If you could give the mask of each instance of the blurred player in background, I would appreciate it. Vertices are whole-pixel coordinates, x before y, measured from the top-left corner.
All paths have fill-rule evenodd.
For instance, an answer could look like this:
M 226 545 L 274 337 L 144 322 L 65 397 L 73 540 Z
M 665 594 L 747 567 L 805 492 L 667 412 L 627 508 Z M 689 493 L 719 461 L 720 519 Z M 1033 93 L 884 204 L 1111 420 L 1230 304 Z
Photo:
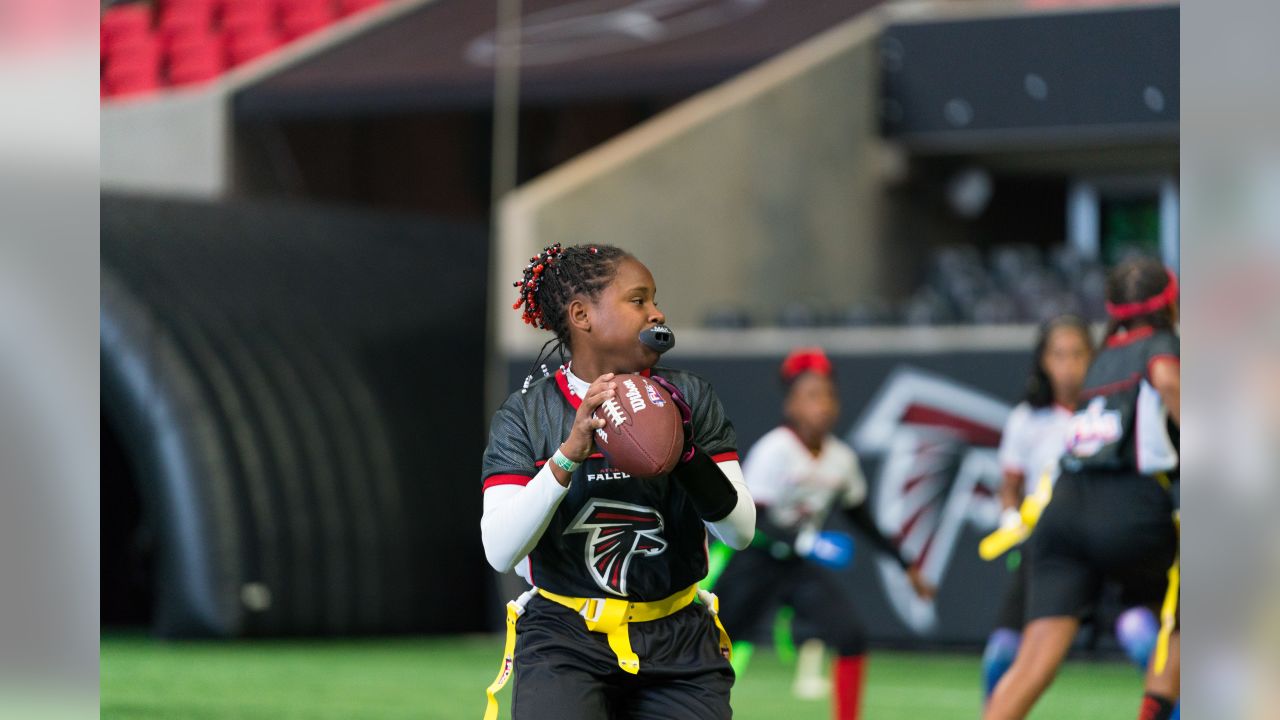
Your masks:
M 720 617 L 732 632 L 748 639 L 761 637 L 781 602 L 794 608 L 796 619 L 820 630 L 818 639 L 835 649 L 833 718 L 851 720 L 858 717 L 865 665 L 866 632 L 856 613 L 854 598 L 836 573 L 851 566 L 854 542 L 848 534 L 823 529 L 830 513 L 837 508 L 863 533 L 874 547 L 899 561 L 919 596 L 932 597 L 934 590 L 888 537 L 882 534 L 867 510 L 867 485 L 853 449 L 832 434 L 840 408 L 830 360 L 817 348 L 793 351 L 780 367 L 784 390 L 784 424 L 764 435 L 749 451 L 743 467 L 747 485 L 758 506 L 756 536 L 750 547 L 734 555 L 715 586 L 724 596 Z
M 1026 630 L 1014 663 L 998 684 L 983 714 L 987 720 L 1023 719 L 1052 680 L 1074 639 L 1080 621 L 1106 578 L 1121 584 L 1125 603 L 1161 609 L 1161 638 L 1147 673 L 1139 720 L 1169 720 L 1179 695 L 1179 640 L 1177 628 L 1178 529 L 1170 487 L 1177 480 L 1180 409 L 1179 339 L 1176 333 L 1177 284 L 1174 275 L 1155 259 L 1140 257 L 1124 261 L 1109 274 L 1107 289 L 1109 322 L 1105 345 L 1086 375 L 1081 408 L 1073 418 L 1059 480 L 1028 544 L 1030 559 Z
M 1039 483 L 1056 480 L 1058 463 L 1066 446 L 1067 434 L 1093 353 L 1092 341 L 1087 324 L 1077 316 L 1063 315 L 1042 325 L 1035 347 L 1033 365 L 1024 399 L 1010 414 L 1003 431 L 998 452 L 1003 478 L 1000 496 L 1002 510 L 1000 530 L 1020 534 L 1027 532 L 1020 508 L 1025 498 L 1035 496 Z M 997 619 L 996 628 L 990 636 L 983 654 L 984 697 L 989 698 L 1000 678 L 1012 663 L 1020 642 L 1025 608 L 1027 567 L 1018 549 L 1008 553 L 1007 565 L 1014 576 L 1008 586 Z
M 715 598 L 697 588 L 707 571 L 707 531 L 733 547 L 744 547 L 754 535 L 755 508 L 738 466 L 735 432 L 711 386 L 696 374 L 660 367 L 649 376 L 669 391 L 684 420 L 684 445 L 678 465 L 667 477 L 635 478 L 609 467 L 594 447 L 595 432 L 606 423 L 591 413 L 605 401 L 621 394 L 613 378 L 622 373 L 650 373 L 660 353 L 641 339 L 666 320 L 656 303 L 656 283 L 646 267 L 625 251 L 607 245 L 562 247 L 547 247 L 525 267 L 517 304 L 529 325 L 553 331 L 572 361 L 512 394 L 494 416 L 483 461 L 484 509 L 481 524 L 483 545 L 490 564 L 501 573 L 514 569 L 535 588 L 508 605 L 508 633 L 503 665 L 489 691 L 488 720 L 497 716 L 495 694 L 515 672 L 512 713 L 517 720 L 548 720 L 613 718 L 713 720 L 731 717 L 729 699 L 733 678 L 728 637 L 715 617 Z

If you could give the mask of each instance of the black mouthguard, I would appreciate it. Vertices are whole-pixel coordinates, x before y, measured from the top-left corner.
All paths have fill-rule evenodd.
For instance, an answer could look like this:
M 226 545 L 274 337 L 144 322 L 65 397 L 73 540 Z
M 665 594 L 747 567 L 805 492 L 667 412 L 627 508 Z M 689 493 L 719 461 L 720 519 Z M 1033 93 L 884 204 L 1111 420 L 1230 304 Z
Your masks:
M 673 348 L 675 343 L 674 336 L 674 332 L 668 327 L 664 325 L 658 325 L 647 329 L 638 335 L 641 343 L 661 354 L 666 352 Z

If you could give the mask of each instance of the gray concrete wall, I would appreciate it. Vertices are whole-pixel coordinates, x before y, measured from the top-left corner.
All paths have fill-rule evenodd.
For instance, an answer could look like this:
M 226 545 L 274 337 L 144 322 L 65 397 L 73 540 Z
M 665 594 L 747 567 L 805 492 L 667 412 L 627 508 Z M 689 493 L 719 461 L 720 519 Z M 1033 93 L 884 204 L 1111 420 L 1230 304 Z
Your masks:
M 157 97 L 111 103 L 102 107 L 100 114 L 101 160 L 100 179 L 103 190 L 218 199 L 229 192 L 230 152 L 228 122 L 229 92 L 212 88 L 207 90 L 169 92 Z
M 514 191 L 503 203 L 498 272 L 514 276 L 530 255 L 549 243 L 601 242 L 625 246 L 649 265 L 658 282 L 659 300 L 674 324 L 696 324 L 714 307 L 730 302 L 757 312 L 771 311 L 787 300 L 814 299 L 839 306 L 886 289 L 883 274 L 876 271 L 882 256 L 881 146 L 877 138 L 877 14 L 870 13 L 828 32 L 720 86 L 692 98 L 647 123 Z M 506 348 L 522 341 L 520 319 L 510 312 L 500 315 L 499 328 Z M 494 286 L 508 308 L 510 279 Z

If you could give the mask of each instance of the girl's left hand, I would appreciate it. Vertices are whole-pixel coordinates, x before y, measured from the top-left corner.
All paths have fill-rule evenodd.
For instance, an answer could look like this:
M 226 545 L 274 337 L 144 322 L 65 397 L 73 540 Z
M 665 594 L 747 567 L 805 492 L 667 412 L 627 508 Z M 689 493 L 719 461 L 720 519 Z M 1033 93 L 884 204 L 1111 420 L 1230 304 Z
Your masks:
M 693 442 L 694 432 L 692 425 L 692 408 L 678 388 L 666 379 L 656 375 L 652 375 L 649 377 L 666 391 L 681 414 L 684 437 L 684 443 L 679 464 L 687 463 L 694 456 L 694 446 Z

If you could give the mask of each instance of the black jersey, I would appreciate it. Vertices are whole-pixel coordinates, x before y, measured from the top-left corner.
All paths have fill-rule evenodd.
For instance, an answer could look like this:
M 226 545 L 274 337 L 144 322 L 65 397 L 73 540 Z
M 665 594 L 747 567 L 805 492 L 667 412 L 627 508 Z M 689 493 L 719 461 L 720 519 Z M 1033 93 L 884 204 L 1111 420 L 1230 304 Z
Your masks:
M 1103 471 L 1141 474 L 1176 473 L 1179 463 L 1176 428 L 1170 425 L 1168 413 L 1159 394 L 1150 382 L 1150 365 L 1159 358 L 1179 359 L 1179 338 L 1171 332 L 1147 327 L 1121 335 L 1112 336 L 1088 370 L 1081 399 L 1081 408 L 1072 419 L 1062 466 L 1068 472 Z
M 668 476 L 637 479 L 608 466 L 602 454 L 594 453 L 574 473 L 569 489 L 528 558 L 529 581 L 551 592 L 576 597 L 619 596 L 639 602 L 663 599 L 703 579 L 707 573 L 706 529 L 684 489 Z M 530 385 L 526 393 L 514 392 L 494 416 L 483 461 L 482 480 L 485 488 L 498 484 L 526 484 L 569 435 L 580 401 L 571 391 L 563 369 Z M 692 407 L 696 446 L 717 461 L 738 459 L 735 432 L 710 384 L 695 374 L 657 366 L 652 372 L 667 379 L 682 392 Z

